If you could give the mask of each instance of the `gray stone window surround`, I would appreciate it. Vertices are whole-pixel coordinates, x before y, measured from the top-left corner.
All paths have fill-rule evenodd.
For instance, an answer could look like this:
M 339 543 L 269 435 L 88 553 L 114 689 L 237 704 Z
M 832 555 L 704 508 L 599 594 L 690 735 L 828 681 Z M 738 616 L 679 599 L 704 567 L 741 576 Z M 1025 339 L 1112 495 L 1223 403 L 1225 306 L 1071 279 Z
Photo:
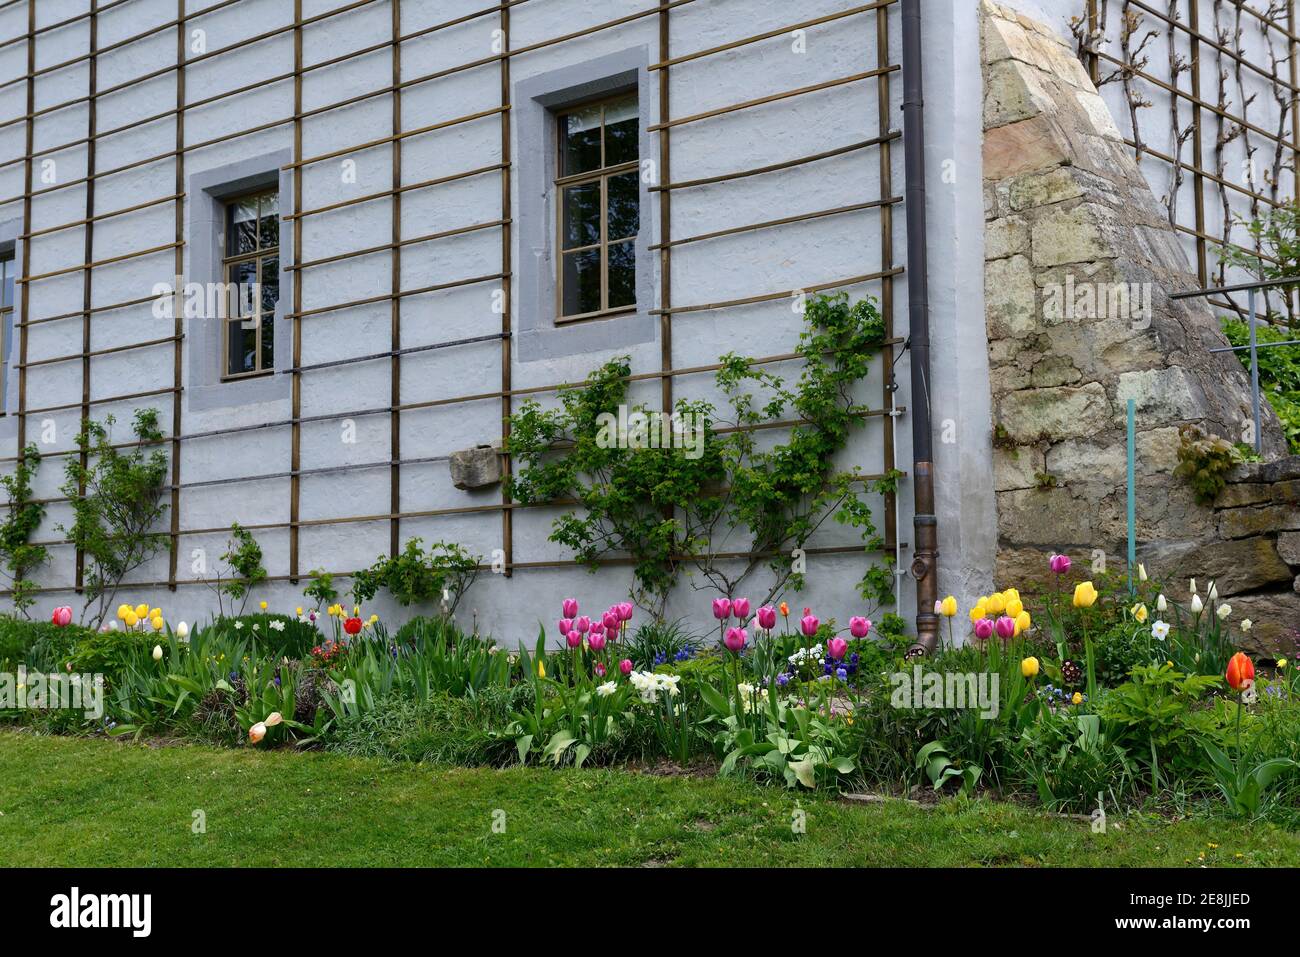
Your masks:
M 222 381 L 222 329 L 220 320 L 194 318 L 186 319 L 186 339 L 188 350 L 187 408 L 191 411 L 205 411 L 289 399 L 291 376 L 285 374 L 292 361 L 290 345 L 291 323 L 286 317 L 292 306 L 291 273 L 285 271 L 285 264 L 292 261 L 292 227 L 282 219 L 292 204 L 292 172 L 280 168 L 292 162 L 292 150 L 285 149 L 192 174 L 187 178 L 190 206 L 187 230 L 190 255 L 186 282 L 200 283 L 223 282 L 222 265 L 226 202 L 238 196 L 276 185 L 279 191 L 280 227 L 280 295 L 274 321 L 274 374 L 259 377 Z
M 25 295 L 25 284 L 15 283 L 13 309 L 8 320 L 10 327 L 4 355 L 0 359 L 5 364 L 4 389 L 0 399 L 0 410 L 5 413 L 0 419 L 0 439 L 17 438 L 18 378 L 17 364 L 19 360 L 16 338 L 19 331 L 17 323 L 21 315 L 22 299 Z M 19 276 L 23 275 L 22 244 L 17 241 L 22 231 L 22 219 L 0 220 L 0 255 L 12 254 L 14 272 Z
M 559 202 L 555 185 L 558 157 L 557 114 L 565 108 L 587 100 L 634 90 L 638 93 L 639 139 L 642 161 L 648 157 L 651 92 L 648 48 L 643 45 L 524 79 L 514 84 L 516 155 L 518 172 L 515 349 L 517 362 L 551 360 L 578 353 L 606 351 L 654 341 L 658 326 L 651 312 L 655 297 L 653 257 L 649 248 L 653 241 L 652 193 L 643 177 L 640 189 L 641 226 L 636 243 L 636 311 L 610 317 L 556 324 L 556 226 Z

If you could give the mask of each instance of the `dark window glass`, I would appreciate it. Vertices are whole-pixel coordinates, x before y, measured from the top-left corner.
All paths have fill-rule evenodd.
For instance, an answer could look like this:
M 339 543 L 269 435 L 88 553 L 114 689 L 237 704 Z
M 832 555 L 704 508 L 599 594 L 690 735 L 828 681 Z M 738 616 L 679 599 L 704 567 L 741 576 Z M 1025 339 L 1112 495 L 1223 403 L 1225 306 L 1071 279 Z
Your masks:
M 231 201 L 227 207 L 227 256 L 225 262 L 226 282 L 231 285 L 225 330 L 224 376 L 230 377 L 268 372 L 274 368 L 274 318 L 279 296 L 279 214 L 277 193 L 271 191 Z

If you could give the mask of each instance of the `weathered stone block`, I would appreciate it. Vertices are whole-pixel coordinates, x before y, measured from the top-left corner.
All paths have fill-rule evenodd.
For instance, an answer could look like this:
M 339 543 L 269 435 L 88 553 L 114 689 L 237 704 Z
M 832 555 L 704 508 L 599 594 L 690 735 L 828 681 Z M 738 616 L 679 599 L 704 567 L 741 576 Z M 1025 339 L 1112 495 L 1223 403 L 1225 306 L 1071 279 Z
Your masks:
M 1277 550 L 1281 559 L 1292 566 L 1300 566 L 1300 532 L 1281 532 L 1277 540 Z
M 1126 475 L 1127 458 L 1125 449 L 1113 441 L 1098 444 L 1086 439 L 1066 441 L 1053 446 L 1047 456 L 1048 471 L 1062 482 L 1101 481 L 1112 483 L 1123 481 Z
M 1034 70 L 1010 60 L 1004 60 L 989 66 L 985 76 L 984 125 L 986 129 L 1005 125 L 1035 116 L 1053 107 L 1052 99 L 1039 82 Z
M 1068 488 L 1035 489 L 997 492 L 999 538 L 1004 541 L 1035 545 L 1051 546 L 1059 542 L 1091 542 L 1095 539 L 1092 518 L 1094 510 L 1087 502 L 1078 500 Z
M 1243 635 L 1238 627 L 1233 630 L 1234 636 L 1243 649 L 1250 653 L 1272 656 L 1278 654 L 1295 655 L 1298 649 L 1295 634 L 1300 618 L 1300 594 L 1289 590 L 1280 592 L 1239 595 L 1230 601 L 1232 611 L 1230 622 L 1239 625 L 1244 618 L 1252 621 L 1252 629 Z
M 1033 225 L 1031 239 L 1033 251 L 1033 261 L 1036 266 L 1050 266 L 1078 262 L 1085 262 L 1114 257 L 1117 251 L 1106 244 L 1091 207 L 1085 204 L 1066 210 L 1053 210 L 1040 217 Z
M 1101 384 L 1093 382 L 1077 388 L 1063 387 L 1024 390 L 1005 396 L 1002 401 L 1000 423 L 1016 441 L 1035 441 L 1042 435 L 1054 439 L 1092 435 L 1106 428 L 1110 419 L 1110 404 Z
M 1076 384 L 1081 378 L 1081 374 L 1068 356 L 1048 355 L 1036 361 L 1032 366 L 1029 381 L 1031 386 L 1038 388 Z
M 1028 251 L 1030 234 L 1028 224 L 1022 217 L 1010 216 L 993 220 L 987 224 L 985 235 L 985 260 L 993 260 L 1006 258 L 1015 254 L 1022 254 Z
M 455 452 L 450 456 L 449 465 L 452 483 L 455 488 L 464 490 L 481 488 L 500 483 L 502 475 L 501 458 L 498 450 L 490 446 L 479 446 L 475 448 Z
M 1021 210 L 1049 205 L 1080 197 L 1085 194 L 1082 186 L 1077 180 L 1071 167 L 1058 167 L 1047 171 L 1020 175 L 1008 181 L 1008 197 L 1012 210 Z
M 1122 373 L 1119 377 L 1116 399 L 1118 421 L 1122 421 L 1126 414 L 1127 399 L 1134 399 L 1138 420 L 1162 424 L 1174 421 L 1198 418 L 1204 407 L 1203 399 L 1187 372 L 1177 365 L 1161 369 L 1149 369 Z
M 1140 555 L 1150 574 L 1168 586 L 1189 578 L 1215 582 L 1219 594 L 1224 598 L 1293 580 L 1292 574 L 1272 541 L 1262 535 L 1228 542 L 1186 542 L 1149 545 L 1143 548 Z
M 1229 508 L 1266 503 L 1272 500 L 1272 487 L 1267 485 L 1248 483 L 1226 485 L 1214 502 L 1216 508 Z
M 1218 513 L 1218 528 L 1221 537 L 1228 539 L 1243 538 L 1248 536 L 1290 530 L 1300 529 L 1300 509 L 1284 505 L 1269 505 L 1227 509 Z
M 1067 162 L 1067 156 L 1053 124 L 1045 117 L 1039 116 L 986 130 L 983 153 L 983 175 L 988 180 L 995 181 L 1030 171 L 1044 169 Z
M 1035 468 L 1036 454 L 1029 448 L 1018 449 L 1014 451 L 995 447 L 992 452 L 995 491 L 1003 491 L 1032 488 L 1036 486 Z
M 1031 267 L 1025 256 L 1017 255 L 1007 259 L 987 262 L 985 268 L 985 299 L 988 333 L 991 339 L 1022 337 L 1032 332 L 1036 325 L 1036 294 Z

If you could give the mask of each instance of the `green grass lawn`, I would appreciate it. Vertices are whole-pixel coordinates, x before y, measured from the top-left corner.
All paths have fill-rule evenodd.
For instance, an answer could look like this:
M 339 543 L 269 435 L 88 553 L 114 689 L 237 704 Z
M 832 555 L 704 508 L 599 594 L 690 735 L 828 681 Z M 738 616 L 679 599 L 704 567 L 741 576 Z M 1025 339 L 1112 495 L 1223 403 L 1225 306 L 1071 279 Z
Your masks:
M 423 866 L 482 865 L 964 866 L 969 865 L 1223 866 L 1300 865 L 1300 836 L 1269 825 L 1251 826 L 1211 820 L 1160 821 L 1130 817 L 1104 834 L 1093 834 L 1087 824 L 1005 804 L 948 802 L 930 810 L 899 802 L 863 805 L 732 780 L 662 777 L 611 770 L 465 769 L 413 765 L 319 753 L 265 752 L 186 746 L 155 748 L 121 742 L 53 737 L 0 732 L 0 841 L 8 865 L 81 866 Z M 806 834 L 794 834 L 791 824 L 796 807 L 806 812 Z M 196 810 L 206 817 L 206 833 L 193 833 Z M 504 812 L 504 833 L 492 829 L 499 812 Z

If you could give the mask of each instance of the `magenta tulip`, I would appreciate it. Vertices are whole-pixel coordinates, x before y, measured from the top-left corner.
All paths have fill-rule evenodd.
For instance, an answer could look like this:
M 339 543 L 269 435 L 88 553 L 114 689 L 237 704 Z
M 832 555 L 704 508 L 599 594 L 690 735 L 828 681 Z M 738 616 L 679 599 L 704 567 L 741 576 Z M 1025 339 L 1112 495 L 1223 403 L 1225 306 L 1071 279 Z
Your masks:
M 712 611 L 715 619 L 722 620 L 726 620 L 731 616 L 732 606 L 730 599 L 724 598 L 718 598 L 712 600 Z
M 860 616 L 855 616 L 850 618 L 850 631 L 853 637 L 858 638 L 863 638 L 867 636 L 872 626 L 870 620 Z
M 569 647 L 571 648 L 575 648 L 579 647 L 582 641 L 582 634 L 576 630 L 571 630 L 568 634 L 566 639 Z
M 558 629 L 561 635 L 567 637 L 568 633 L 573 630 L 573 621 L 568 618 L 563 618 L 558 621 Z
M 61 606 L 54 609 L 51 620 L 53 624 L 59 627 L 65 627 L 70 624 L 72 617 L 72 610 L 70 606 Z
M 594 668 L 596 675 L 603 678 L 605 676 L 606 672 L 604 665 L 601 663 L 597 663 Z
M 600 621 L 595 621 L 590 624 L 590 634 L 594 635 L 597 634 L 603 634 L 605 629 L 603 623 Z
M 1051 569 L 1055 574 L 1060 575 L 1067 573 L 1071 566 L 1071 561 L 1068 556 L 1061 554 L 1054 554 L 1050 556 L 1049 564 Z
M 590 618 L 586 616 L 582 616 L 577 618 L 574 624 L 576 630 L 584 634 L 590 630 L 591 624 Z
M 732 612 L 736 618 L 743 621 L 748 618 L 750 611 L 750 602 L 746 597 L 732 600 Z
M 565 618 L 571 619 L 576 617 L 578 613 L 579 607 L 578 600 L 571 598 L 565 598 L 562 603 L 562 612 Z
M 812 637 L 816 635 L 820 623 L 818 618 L 810 614 L 806 614 L 801 620 L 800 625 L 803 634 L 808 637 Z
M 763 606 L 758 610 L 757 617 L 758 623 L 760 628 L 770 631 L 775 627 L 776 619 L 776 610 L 770 606 Z
M 1015 619 L 1009 616 L 1003 615 L 996 619 L 995 626 L 996 631 L 999 637 L 1005 640 L 1012 638 L 1015 634 L 1016 630 L 1016 624 Z
M 827 650 L 831 657 L 836 660 L 842 660 L 847 652 L 848 642 L 844 639 L 840 637 L 834 637 L 827 642 Z
M 974 631 L 977 638 L 981 640 L 986 640 L 991 637 L 994 631 L 994 625 L 993 621 L 987 618 L 982 618 L 975 622 Z
M 634 605 L 630 602 L 623 602 L 616 606 L 618 618 L 622 621 L 628 621 L 633 617 L 634 609 Z
M 604 629 L 612 634 L 617 633 L 620 623 L 617 613 L 611 610 L 606 612 L 602 620 Z
M 743 628 L 737 627 L 732 627 L 727 629 L 724 641 L 725 646 L 733 652 L 739 652 L 745 645 L 747 638 L 746 632 Z
M 626 675 L 630 674 L 633 669 L 633 662 L 629 659 L 624 659 L 619 662 L 619 667 L 622 674 Z
M 606 639 L 602 628 L 601 632 L 592 631 L 588 637 L 588 644 L 593 651 L 600 651 L 605 647 Z

